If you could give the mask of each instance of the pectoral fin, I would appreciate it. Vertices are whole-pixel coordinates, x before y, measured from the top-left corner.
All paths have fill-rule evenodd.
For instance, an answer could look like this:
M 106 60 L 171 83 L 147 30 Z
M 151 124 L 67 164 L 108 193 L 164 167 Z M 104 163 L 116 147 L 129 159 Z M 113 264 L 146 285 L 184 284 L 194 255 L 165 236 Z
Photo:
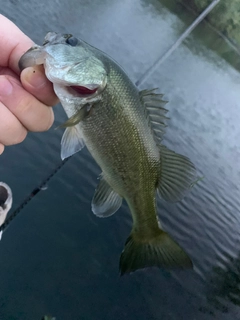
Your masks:
M 64 133 L 61 142 L 61 156 L 62 160 L 74 154 L 82 149 L 85 145 L 84 141 L 82 137 L 81 130 L 78 124 L 67 128 Z
M 91 105 L 88 104 L 84 106 L 71 117 L 64 123 L 59 126 L 60 128 L 63 127 L 67 128 L 68 127 L 72 127 L 76 125 L 86 117 L 87 117 L 91 108 Z
M 92 202 L 92 210 L 95 215 L 99 217 L 106 217 L 110 216 L 116 212 L 120 207 L 122 203 L 122 199 L 120 195 L 116 193 L 106 181 L 104 178 L 101 178 L 100 182 L 95 191 L 95 193 Z
M 160 146 L 160 162 L 161 160 L 160 169 L 160 174 L 158 186 L 158 190 L 160 197 L 167 201 L 174 202 L 181 200 L 184 196 L 186 192 L 191 188 L 196 174 L 195 168 L 191 161 L 186 157 L 182 155 L 178 154 L 164 146 Z

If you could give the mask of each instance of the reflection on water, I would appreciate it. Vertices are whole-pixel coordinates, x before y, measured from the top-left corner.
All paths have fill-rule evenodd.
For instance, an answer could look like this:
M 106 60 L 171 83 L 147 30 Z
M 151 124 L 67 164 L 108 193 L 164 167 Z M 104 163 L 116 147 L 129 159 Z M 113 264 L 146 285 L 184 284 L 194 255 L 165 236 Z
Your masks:
M 212 51 L 216 53 L 238 70 L 240 70 L 240 60 L 239 49 L 227 40 L 222 33 L 218 32 L 218 30 L 214 28 L 208 23 L 204 21 L 202 22 L 200 27 L 198 27 L 193 31 L 192 35 L 185 41 L 187 42 L 191 39 L 194 34 L 194 39 L 200 40 L 202 44 Z M 177 15 L 183 23 L 189 26 L 196 17 L 193 12 L 186 8 L 180 1 L 170 0 L 161 0 L 161 3 L 169 9 L 173 13 Z M 190 44 L 189 47 L 195 50 L 195 45 Z M 211 1 L 206 2 L 206 7 Z M 178 32 L 183 32 L 181 28 Z M 156 8 L 157 11 L 157 5 Z

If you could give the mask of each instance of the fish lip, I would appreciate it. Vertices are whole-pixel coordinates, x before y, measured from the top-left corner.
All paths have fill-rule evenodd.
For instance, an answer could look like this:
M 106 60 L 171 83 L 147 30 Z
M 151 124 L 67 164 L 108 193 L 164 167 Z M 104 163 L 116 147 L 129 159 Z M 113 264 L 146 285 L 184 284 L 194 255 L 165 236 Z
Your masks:
M 48 45 L 63 44 L 65 43 L 68 38 L 72 37 L 72 34 L 62 34 L 54 32 L 48 32 L 44 38 L 44 42 L 42 46 L 35 44 L 22 55 L 18 63 L 18 66 L 21 72 L 24 68 L 30 67 L 35 65 L 39 65 L 44 63 L 44 59 L 46 54 L 45 49 Z
M 68 101 L 71 100 L 71 103 L 79 103 L 83 106 L 88 103 L 92 103 L 100 101 L 102 99 L 101 95 L 105 88 L 99 87 L 97 91 L 92 94 L 87 95 L 82 95 L 76 91 L 72 88 L 71 89 L 71 85 L 67 85 L 69 86 L 62 86 L 62 88 L 65 92 L 65 95 L 61 97 L 62 100 L 66 100 L 66 102 L 70 102 Z
M 25 68 L 34 66 L 36 65 L 40 65 L 44 63 L 45 57 L 46 54 L 41 46 L 35 45 L 32 47 L 23 54 L 19 60 L 18 65 L 20 71 L 23 71 Z

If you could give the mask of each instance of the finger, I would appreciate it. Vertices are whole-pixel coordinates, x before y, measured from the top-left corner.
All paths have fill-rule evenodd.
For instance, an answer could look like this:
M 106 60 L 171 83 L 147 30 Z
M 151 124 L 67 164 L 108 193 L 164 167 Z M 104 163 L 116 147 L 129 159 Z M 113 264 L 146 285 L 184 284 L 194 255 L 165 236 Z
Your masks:
M 8 76 L 0 76 L 0 100 L 15 116 L 22 124 L 27 130 L 32 131 L 45 131 L 49 129 L 53 123 L 54 117 L 52 109 L 44 104 L 38 100 L 28 92 L 21 86 L 20 82 L 13 78 Z
M 19 79 L 19 75 L 18 75 L 13 71 L 9 68 L 7 67 L 0 67 L 0 75 L 8 75 L 17 79 Z
M 23 70 L 21 74 L 21 81 L 24 88 L 42 102 L 47 105 L 52 106 L 58 103 L 59 101 L 57 97 L 54 92 L 52 83 L 46 78 L 43 66 L 33 66 L 35 67 L 30 67 Z
M 0 144 L 0 155 L 3 153 L 4 149 L 4 145 Z
M 34 44 L 32 40 L 28 37 L 12 22 L 2 15 L 0 15 L 0 25 L 5 27 L 2 29 L 0 35 L 1 60 L 1 66 L 5 67 L 9 67 L 15 72 L 19 74 L 20 72 L 18 66 L 18 62 L 21 56 Z
M 0 130 L 0 152 L 2 148 L 2 153 L 3 151 L 2 145 L 11 145 L 16 144 L 21 142 L 26 138 L 27 132 L 27 131 L 15 116 L 8 110 L 4 104 L 0 102 L 0 117 L 1 121 Z

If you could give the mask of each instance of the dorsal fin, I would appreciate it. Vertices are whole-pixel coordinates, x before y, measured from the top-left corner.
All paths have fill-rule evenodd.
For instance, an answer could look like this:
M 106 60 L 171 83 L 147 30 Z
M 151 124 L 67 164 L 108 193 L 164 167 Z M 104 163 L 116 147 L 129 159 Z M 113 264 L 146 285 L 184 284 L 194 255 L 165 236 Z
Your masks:
M 163 95 L 162 94 L 158 94 L 154 92 L 157 88 L 153 88 L 155 89 L 147 90 L 143 90 L 139 92 L 140 96 L 140 99 L 143 103 L 145 107 L 146 112 L 146 116 L 149 121 L 149 124 L 151 127 L 157 144 L 160 145 L 164 135 L 166 126 L 166 121 L 170 118 L 166 117 L 166 113 L 169 111 L 163 107 L 166 105 L 167 101 L 166 101 L 162 99 Z

